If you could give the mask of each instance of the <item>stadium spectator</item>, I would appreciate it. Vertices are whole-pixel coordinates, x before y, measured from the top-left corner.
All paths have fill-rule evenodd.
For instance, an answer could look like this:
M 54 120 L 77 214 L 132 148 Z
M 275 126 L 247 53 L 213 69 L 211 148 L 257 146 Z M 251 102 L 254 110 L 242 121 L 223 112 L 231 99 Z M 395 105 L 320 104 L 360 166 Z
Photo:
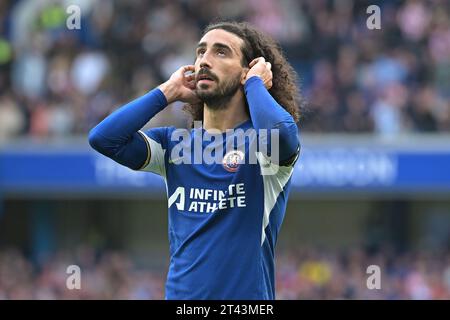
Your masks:
M 206 24 L 215 18 L 245 20 L 270 34 L 282 44 L 288 58 L 300 76 L 306 101 L 307 112 L 299 124 L 304 131 L 325 132 L 373 133 L 390 136 L 411 132 L 441 132 L 450 130 L 450 14 L 450 4 L 446 1 L 417 1 L 381 2 L 381 30 L 370 30 L 365 26 L 367 2 L 347 1 L 259 1 L 151 1 L 119 1 L 81 2 L 81 30 L 67 30 L 65 20 L 67 16 L 63 1 L 22 1 L 4 2 L 0 5 L 0 94 L 2 119 L 11 123 L 0 134 L 4 140 L 20 136 L 35 136 L 44 137 L 86 134 L 92 126 L 132 96 L 138 96 L 151 89 L 174 71 L 176 66 L 191 63 L 194 58 L 193 44 Z M 187 115 L 180 111 L 180 106 L 174 104 L 148 126 L 174 125 L 188 126 Z

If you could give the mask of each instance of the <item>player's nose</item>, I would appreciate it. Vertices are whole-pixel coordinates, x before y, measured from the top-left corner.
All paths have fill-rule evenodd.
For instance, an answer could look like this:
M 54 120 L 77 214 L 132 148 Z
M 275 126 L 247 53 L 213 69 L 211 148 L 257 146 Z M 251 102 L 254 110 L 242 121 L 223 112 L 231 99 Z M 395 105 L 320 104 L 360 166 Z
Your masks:
M 212 65 L 210 60 L 209 55 L 210 54 L 206 53 L 200 58 L 200 68 L 206 68 L 210 69 Z

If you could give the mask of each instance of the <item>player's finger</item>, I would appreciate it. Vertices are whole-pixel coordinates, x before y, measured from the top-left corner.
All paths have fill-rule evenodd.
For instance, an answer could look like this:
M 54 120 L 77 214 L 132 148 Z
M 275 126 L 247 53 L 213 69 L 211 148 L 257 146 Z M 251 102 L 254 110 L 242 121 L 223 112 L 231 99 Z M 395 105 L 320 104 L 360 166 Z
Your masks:
M 188 88 L 193 90 L 194 89 L 196 88 L 196 82 L 194 81 L 189 81 L 187 84 L 187 86 Z
M 272 66 L 270 62 L 266 62 L 266 65 L 269 70 L 271 70 L 271 66 Z
M 182 67 L 181 68 L 183 73 L 190 72 L 188 71 L 194 72 L 195 70 L 195 66 L 193 65 L 187 65 Z
M 255 64 L 260 63 L 264 63 L 265 61 L 266 60 L 262 57 L 259 57 L 255 59 L 250 63 L 249 68 L 250 66 L 250 68 L 254 66 Z
M 251 68 L 257 63 L 257 59 L 254 59 L 250 62 L 249 67 L 250 68 Z
M 186 82 L 187 81 L 189 82 L 195 79 L 195 73 L 193 73 L 185 75 Z

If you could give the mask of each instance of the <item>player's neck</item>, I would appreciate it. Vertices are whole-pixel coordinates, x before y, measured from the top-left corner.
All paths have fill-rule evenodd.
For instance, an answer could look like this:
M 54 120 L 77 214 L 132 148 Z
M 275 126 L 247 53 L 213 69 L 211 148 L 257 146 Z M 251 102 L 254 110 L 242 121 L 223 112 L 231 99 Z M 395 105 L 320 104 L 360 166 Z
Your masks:
M 249 119 L 245 104 L 245 99 L 244 95 L 239 92 L 230 99 L 230 100 L 226 108 L 216 109 L 210 109 L 206 104 L 203 110 L 204 115 L 203 120 L 203 126 L 205 130 L 213 129 L 217 129 L 224 133 L 228 129 L 232 129 Z

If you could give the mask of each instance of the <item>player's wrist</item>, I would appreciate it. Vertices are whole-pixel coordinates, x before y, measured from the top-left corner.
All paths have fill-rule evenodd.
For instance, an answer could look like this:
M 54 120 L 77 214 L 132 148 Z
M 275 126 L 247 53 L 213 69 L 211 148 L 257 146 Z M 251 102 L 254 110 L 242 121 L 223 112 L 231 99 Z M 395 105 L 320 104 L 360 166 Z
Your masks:
M 247 77 L 245 81 L 245 83 L 252 81 L 254 81 L 258 79 L 258 80 L 263 81 L 262 77 L 261 76 L 256 74 L 254 74 L 247 76 Z
M 174 84 L 170 81 L 166 81 L 159 86 L 158 87 L 164 95 L 166 99 L 168 104 L 178 100 L 178 91 L 176 85 Z
M 254 83 L 262 83 L 264 86 L 263 80 L 260 76 L 256 75 L 252 75 L 246 79 L 244 86 L 246 88 L 250 86 Z

